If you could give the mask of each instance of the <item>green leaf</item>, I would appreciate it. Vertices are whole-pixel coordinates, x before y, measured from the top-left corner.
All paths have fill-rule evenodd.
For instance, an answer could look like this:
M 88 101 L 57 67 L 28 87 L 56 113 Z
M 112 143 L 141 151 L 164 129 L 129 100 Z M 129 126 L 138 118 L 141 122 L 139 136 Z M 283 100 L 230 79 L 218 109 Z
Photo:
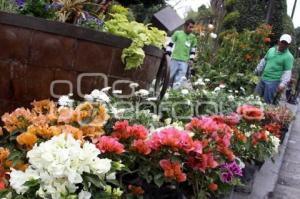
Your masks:
M 164 182 L 164 178 L 163 174 L 159 173 L 160 174 L 156 174 L 154 177 L 154 183 L 159 187 L 161 187 Z

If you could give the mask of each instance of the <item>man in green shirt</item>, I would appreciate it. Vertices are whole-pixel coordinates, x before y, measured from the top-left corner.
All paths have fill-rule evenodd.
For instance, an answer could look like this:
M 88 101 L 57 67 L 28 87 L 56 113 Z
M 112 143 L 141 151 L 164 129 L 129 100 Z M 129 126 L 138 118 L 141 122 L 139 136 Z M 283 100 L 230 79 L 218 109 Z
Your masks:
M 168 54 L 171 54 L 171 68 L 170 77 L 171 83 L 173 80 L 173 87 L 179 87 L 183 82 L 183 81 L 187 79 L 185 78 L 187 71 L 189 62 L 193 62 L 195 58 L 196 49 L 197 41 L 196 37 L 192 32 L 195 23 L 193 20 L 189 19 L 184 24 L 184 30 L 178 31 L 175 32 L 172 36 L 172 40 L 168 45 L 166 50 Z
M 260 96 L 264 98 L 265 102 L 269 104 L 273 103 L 276 93 L 281 93 L 284 89 L 289 81 L 290 81 L 293 64 L 294 59 L 293 56 L 288 49 L 289 45 L 292 41 L 291 36 L 287 34 L 283 34 L 280 38 L 277 46 L 270 48 L 264 58 L 265 63 L 264 66 L 262 76 L 260 83 L 256 86 L 256 91 Z M 256 71 L 257 72 L 262 69 L 257 68 Z

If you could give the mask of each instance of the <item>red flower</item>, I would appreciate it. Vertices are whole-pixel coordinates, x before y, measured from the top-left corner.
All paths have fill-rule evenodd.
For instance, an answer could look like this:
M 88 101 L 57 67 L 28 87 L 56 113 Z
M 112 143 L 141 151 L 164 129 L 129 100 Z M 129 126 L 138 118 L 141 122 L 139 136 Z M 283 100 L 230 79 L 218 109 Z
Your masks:
M 113 128 L 114 131 L 113 132 L 111 136 L 119 139 L 127 139 L 131 136 L 129 130 L 129 125 L 127 120 L 123 120 L 125 121 L 120 121 L 116 122 Z
M 0 191 L 6 188 L 6 186 L 4 182 L 5 181 L 0 181 Z M 0 178 L 0 180 L 1 180 L 1 179 Z
M 139 186 L 129 185 L 128 184 L 128 189 L 132 191 L 135 195 L 143 195 L 144 193 L 144 192 L 143 188 Z
M 276 123 L 271 123 L 264 126 L 265 131 L 266 130 L 273 134 L 275 136 L 279 138 L 280 138 L 281 134 L 281 125 Z
M 119 144 L 118 140 L 112 137 L 107 136 L 103 136 L 99 138 L 97 143 L 96 146 L 102 153 L 113 153 L 120 154 L 124 152 L 124 147 L 120 142 Z
M 216 121 L 214 121 L 214 119 L 210 117 L 202 117 L 201 119 L 195 118 L 192 119 L 191 122 L 186 125 L 186 129 L 191 131 L 193 130 L 197 130 L 204 133 L 212 133 L 217 131 L 218 129 L 218 125 Z
M 181 131 L 174 128 L 167 128 L 155 133 L 154 133 L 151 140 L 149 144 L 153 150 L 159 150 L 162 146 L 169 147 L 175 151 L 183 150 L 188 153 L 189 151 L 193 150 L 193 141 L 191 137 L 184 131 Z
M 244 105 L 239 107 L 238 106 L 237 113 L 241 115 L 242 115 L 243 118 L 249 121 L 259 121 L 263 119 L 264 118 L 264 114 L 262 110 L 254 106 L 248 105 Z
M 218 165 L 217 161 L 215 161 L 212 153 L 205 153 L 207 154 L 203 154 L 193 155 L 189 156 L 187 164 L 188 164 L 188 166 L 196 170 L 201 170 L 199 171 L 205 172 L 206 169 L 213 168 L 217 167 Z
M 146 142 L 143 140 L 134 140 L 133 144 L 131 146 L 131 150 L 132 150 L 144 155 L 147 155 L 151 153 L 151 149 L 147 142 Z
M 173 163 L 169 160 L 164 159 L 159 162 L 159 163 L 161 167 L 164 171 L 164 174 L 167 178 L 174 179 L 178 182 L 182 182 L 186 181 L 186 174 L 182 172 L 181 167 L 179 162 L 177 161 L 174 163 Z
M 140 139 L 144 140 L 146 139 L 148 134 L 148 130 L 142 125 L 135 125 L 129 128 L 130 136 L 134 137 L 136 139 Z
M 264 38 L 264 43 L 270 43 L 271 41 L 272 40 L 268 37 L 266 38 Z
M 210 183 L 208 186 L 208 189 L 213 192 L 217 190 L 218 189 L 218 185 L 214 183 Z

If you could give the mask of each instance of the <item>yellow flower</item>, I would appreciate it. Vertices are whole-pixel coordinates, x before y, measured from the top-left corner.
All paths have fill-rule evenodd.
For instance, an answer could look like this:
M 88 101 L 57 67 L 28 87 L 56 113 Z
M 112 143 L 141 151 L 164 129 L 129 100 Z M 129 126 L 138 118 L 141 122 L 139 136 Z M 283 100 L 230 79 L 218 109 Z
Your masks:
M 2 162 L 7 159 L 10 153 L 9 149 L 1 147 L 0 148 L 0 162 Z
M 31 149 L 33 146 L 37 141 L 37 136 L 34 134 L 29 132 L 25 132 L 23 133 L 18 136 L 17 137 L 16 141 L 17 139 L 18 144 L 23 145 L 29 149 Z

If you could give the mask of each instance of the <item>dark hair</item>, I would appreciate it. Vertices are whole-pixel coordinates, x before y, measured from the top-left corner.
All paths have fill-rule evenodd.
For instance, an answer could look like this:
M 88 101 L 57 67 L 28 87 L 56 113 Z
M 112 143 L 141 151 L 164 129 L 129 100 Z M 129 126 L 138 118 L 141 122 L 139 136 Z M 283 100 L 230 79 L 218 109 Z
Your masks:
M 195 22 L 193 19 L 189 19 L 185 21 L 184 26 L 188 26 L 189 24 L 193 24 L 194 26 Z

